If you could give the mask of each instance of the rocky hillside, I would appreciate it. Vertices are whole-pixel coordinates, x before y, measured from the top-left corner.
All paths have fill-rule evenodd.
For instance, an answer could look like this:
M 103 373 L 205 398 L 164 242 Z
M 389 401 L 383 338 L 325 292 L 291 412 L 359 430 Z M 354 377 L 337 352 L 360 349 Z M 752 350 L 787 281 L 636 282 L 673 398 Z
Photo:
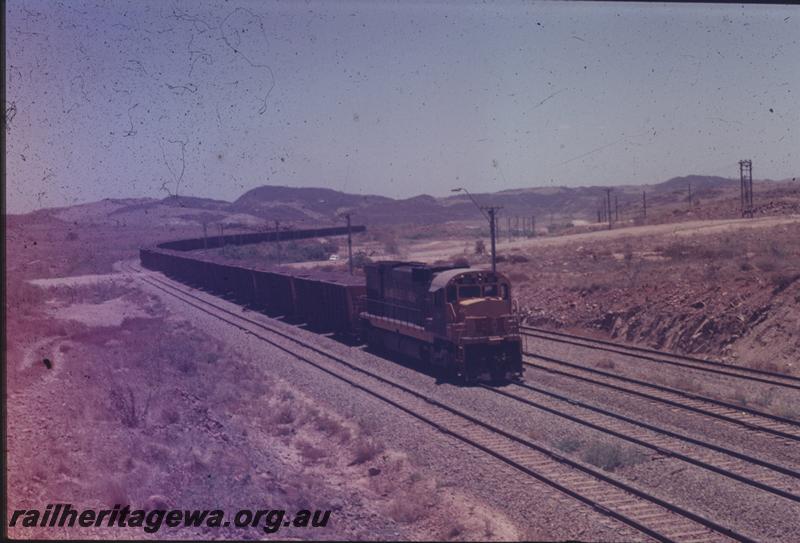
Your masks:
M 108 224 L 119 226 L 147 223 L 166 227 L 197 226 L 203 223 L 220 223 L 229 227 L 258 228 L 271 221 L 317 224 L 339 223 L 341 212 L 350 211 L 357 222 L 369 225 L 402 224 L 440 224 L 450 221 L 473 220 L 481 216 L 466 193 L 459 193 L 441 198 L 421 195 L 406 199 L 394 199 L 382 196 L 351 194 L 325 188 L 300 188 L 266 185 L 249 190 L 231 202 L 188 196 L 162 198 L 110 199 L 68 207 L 40 210 L 30 215 L 41 218 L 49 217 L 73 224 Z M 660 208 L 665 221 L 670 214 L 681 215 L 694 211 L 704 218 L 724 218 L 738 214 L 739 181 L 720 177 L 688 176 L 674 178 L 655 185 L 629 185 L 612 187 L 612 207 L 619 206 L 620 221 L 640 217 L 642 210 L 642 193 L 646 191 L 649 214 L 657 214 Z M 596 221 L 598 209 L 605 200 L 607 187 L 591 186 L 587 187 L 537 187 L 473 194 L 474 200 L 481 205 L 502 205 L 501 227 L 505 217 L 536 217 L 537 224 L 566 224 L 575 221 Z M 782 191 L 797 191 L 796 182 L 757 181 L 756 192 L 759 197 Z M 769 205 L 779 208 L 782 204 L 771 199 Z M 704 203 L 705 211 L 693 208 Z M 689 204 L 689 185 L 693 201 Z
M 529 324 L 578 330 L 673 351 L 701 354 L 775 371 L 798 372 L 796 355 L 800 347 L 800 311 L 800 224 L 795 217 L 761 219 L 747 227 L 725 226 L 684 231 L 680 234 L 636 235 L 631 234 L 592 242 L 573 242 L 558 246 L 537 248 L 524 264 L 504 264 L 500 267 L 518 286 L 523 311 Z

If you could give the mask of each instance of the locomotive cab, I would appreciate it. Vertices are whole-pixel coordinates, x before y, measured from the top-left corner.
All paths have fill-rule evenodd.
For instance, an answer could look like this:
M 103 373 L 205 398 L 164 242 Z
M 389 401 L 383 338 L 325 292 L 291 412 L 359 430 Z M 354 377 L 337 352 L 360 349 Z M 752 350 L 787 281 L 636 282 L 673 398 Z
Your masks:
M 367 282 L 365 309 L 361 314 L 363 335 L 372 348 L 391 350 L 413 357 L 470 381 L 486 378 L 498 380 L 521 376 L 521 344 L 516 317 L 512 310 L 510 283 L 501 273 L 462 267 L 434 267 L 414 262 L 383 261 L 364 266 Z
M 490 377 L 494 379 L 518 377 L 521 373 L 521 343 L 517 319 L 513 312 L 510 283 L 504 275 L 490 271 L 470 269 L 444 271 L 435 277 L 430 288 L 433 299 L 432 323 L 438 333 L 449 339 L 455 350 L 453 355 L 459 373 L 469 380 Z

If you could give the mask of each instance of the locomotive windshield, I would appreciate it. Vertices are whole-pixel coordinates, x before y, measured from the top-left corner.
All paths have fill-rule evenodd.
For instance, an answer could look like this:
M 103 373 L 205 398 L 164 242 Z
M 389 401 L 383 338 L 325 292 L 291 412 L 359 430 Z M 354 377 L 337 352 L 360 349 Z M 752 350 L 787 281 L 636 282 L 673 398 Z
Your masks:
M 474 298 L 489 297 L 500 297 L 504 299 L 508 299 L 508 288 L 506 284 L 498 284 L 494 283 L 485 285 L 470 285 L 455 287 L 449 287 L 447 290 L 448 295 L 447 300 L 452 303 L 458 300 L 462 300 Z
M 474 272 L 472 273 L 466 273 L 451 280 L 446 288 L 446 299 L 448 303 L 454 303 L 460 300 L 466 300 L 478 298 L 496 298 L 509 299 L 509 286 L 502 278 L 494 274 L 485 272 Z
M 459 288 L 459 299 L 477 298 L 481 296 L 481 287 L 477 285 L 471 286 L 463 286 Z

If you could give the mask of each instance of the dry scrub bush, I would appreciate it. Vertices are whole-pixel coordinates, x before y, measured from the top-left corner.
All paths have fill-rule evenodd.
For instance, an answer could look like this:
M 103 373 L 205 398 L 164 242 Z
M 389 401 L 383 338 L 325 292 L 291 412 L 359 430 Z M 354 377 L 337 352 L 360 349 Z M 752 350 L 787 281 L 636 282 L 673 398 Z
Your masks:
M 270 422 L 271 422 L 277 425 L 287 425 L 291 424 L 296 420 L 296 416 L 295 411 L 292 407 L 287 405 L 283 405 L 274 411 L 270 417 Z
M 761 407 L 767 407 L 771 405 L 775 399 L 776 388 L 770 388 L 766 390 L 760 390 L 754 399 L 753 403 Z
M 458 537 L 463 534 L 466 528 L 463 524 L 456 520 L 447 532 L 447 538 L 452 540 Z
M 120 385 L 115 385 L 109 392 L 109 396 L 111 407 L 117 414 L 123 424 L 130 428 L 136 428 L 145 424 L 153 392 L 150 391 L 142 407 L 138 408 L 135 395 L 130 386 L 121 387 Z
M 596 367 L 602 369 L 613 369 L 615 368 L 615 364 L 612 359 L 607 358 L 603 358 L 595 364 Z
M 314 422 L 314 428 L 329 438 L 336 438 L 341 443 L 346 443 L 350 438 L 350 432 L 346 427 L 336 420 L 326 415 L 319 415 Z
M 774 276 L 771 281 L 774 287 L 773 292 L 773 296 L 781 292 L 786 289 L 792 284 L 800 278 L 800 274 L 779 274 L 781 275 Z
M 295 398 L 294 394 L 289 390 L 284 389 L 279 392 L 278 396 L 280 400 L 285 401 L 291 401 Z
M 748 364 L 750 367 L 758 370 L 771 372 L 776 373 L 791 373 L 790 368 L 785 365 L 780 365 L 773 361 L 764 359 L 759 359 Z
M 685 243 L 679 242 L 675 242 L 662 249 L 662 255 L 674 260 L 682 260 L 691 258 L 693 247 Z
M 785 399 L 776 401 L 772 408 L 773 412 L 777 415 L 786 418 L 788 418 L 800 421 L 800 407 L 795 403 Z
M 426 500 L 422 496 L 416 497 L 403 494 L 393 499 L 387 510 L 389 517 L 396 521 L 401 523 L 410 524 L 418 521 L 425 517 L 429 510 Z
M 295 445 L 303 459 L 311 463 L 315 463 L 327 456 L 327 452 L 324 450 L 315 446 L 310 442 L 304 439 L 299 439 Z
M 366 438 L 360 438 L 353 448 L 354 458 L 350 465 L 358 465 L 370 461 L 383 451 L 383 447 L 372 439 Z
M 487 518 L 484 521 L 484 536 L 487 540 L 492 539 L 495 535 L 494 525 L 491 519 Z
M 581 441 L 573 438 L 565 438 L 560 440 L 555 444 L 558 449 L 564 452 L 570 453 L 576 451 L 581 448 L 582 444 Z
M 644 456 L 638 451 L 616 445 L 607 444 L 603 442 L 595 442 L 584 451 L 583 460 L 607 471 L 613 471 L 619 468 L 640 463 L 644 460 Z
M 682 375 L 675 378 L 670 381 L 670 385 L 675 388 L 691 392 L 699 392 L 703 391 L 703 387 L 701 383 L 696 379 Z
M 304 426 L 316 420 L 320 415 L 320 411 L 315 407 L 309 407 L 304 404 L 293 404 L 297 414 L 295 419 L 297 428 Z
M 162 410 L 161 417 L 162 422 L 167 425 L 178 424 L 180 421 L 180 415 L 177 409 L 173 408 L 167 408 Z
M 176 368 L 182 373 L 186 375 L 191 375 L 196 373 L 196 365 L 194 361 L 191 357 L 185 356 L 178 359 L 176 364 Z
M 775 260 L 762 258 L 762 259 L 757 260 L 755 264 L 758 269 L 764 272 L 772 272 L 776 270 L 777 266 Z
M 84 303 L 97 304 L 131 294 L 131 289 L 114 281 L 100 281 L 87 285 L 70 285 L 56 288 L 60 290 L 75 303 Z
M 734 392 L 733 396 L 733 400 L 741 405 L 746 406 L 748 401 L 744 392 L 742 389 L 737 387 Z

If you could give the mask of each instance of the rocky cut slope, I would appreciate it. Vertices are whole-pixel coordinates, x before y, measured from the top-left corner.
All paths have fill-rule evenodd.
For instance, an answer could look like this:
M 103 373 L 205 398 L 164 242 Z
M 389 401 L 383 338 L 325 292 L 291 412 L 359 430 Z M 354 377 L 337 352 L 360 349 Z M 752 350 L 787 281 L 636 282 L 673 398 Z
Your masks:
M 505 264 L 502 268 L 516 282 L 528 323 L 548 327 L 567 328 L 677 352 L 702 354 L 765 369 L 798 373 L 797 354 L 800 350 L 800 216 L 724 222 L 715 226 L 703 222 L 694 230 L 670 234 L 646 235 L 646 229 L 628 229 L 589 244 L 576 242 L 537 248 L 535 258 L 524 264 Z

